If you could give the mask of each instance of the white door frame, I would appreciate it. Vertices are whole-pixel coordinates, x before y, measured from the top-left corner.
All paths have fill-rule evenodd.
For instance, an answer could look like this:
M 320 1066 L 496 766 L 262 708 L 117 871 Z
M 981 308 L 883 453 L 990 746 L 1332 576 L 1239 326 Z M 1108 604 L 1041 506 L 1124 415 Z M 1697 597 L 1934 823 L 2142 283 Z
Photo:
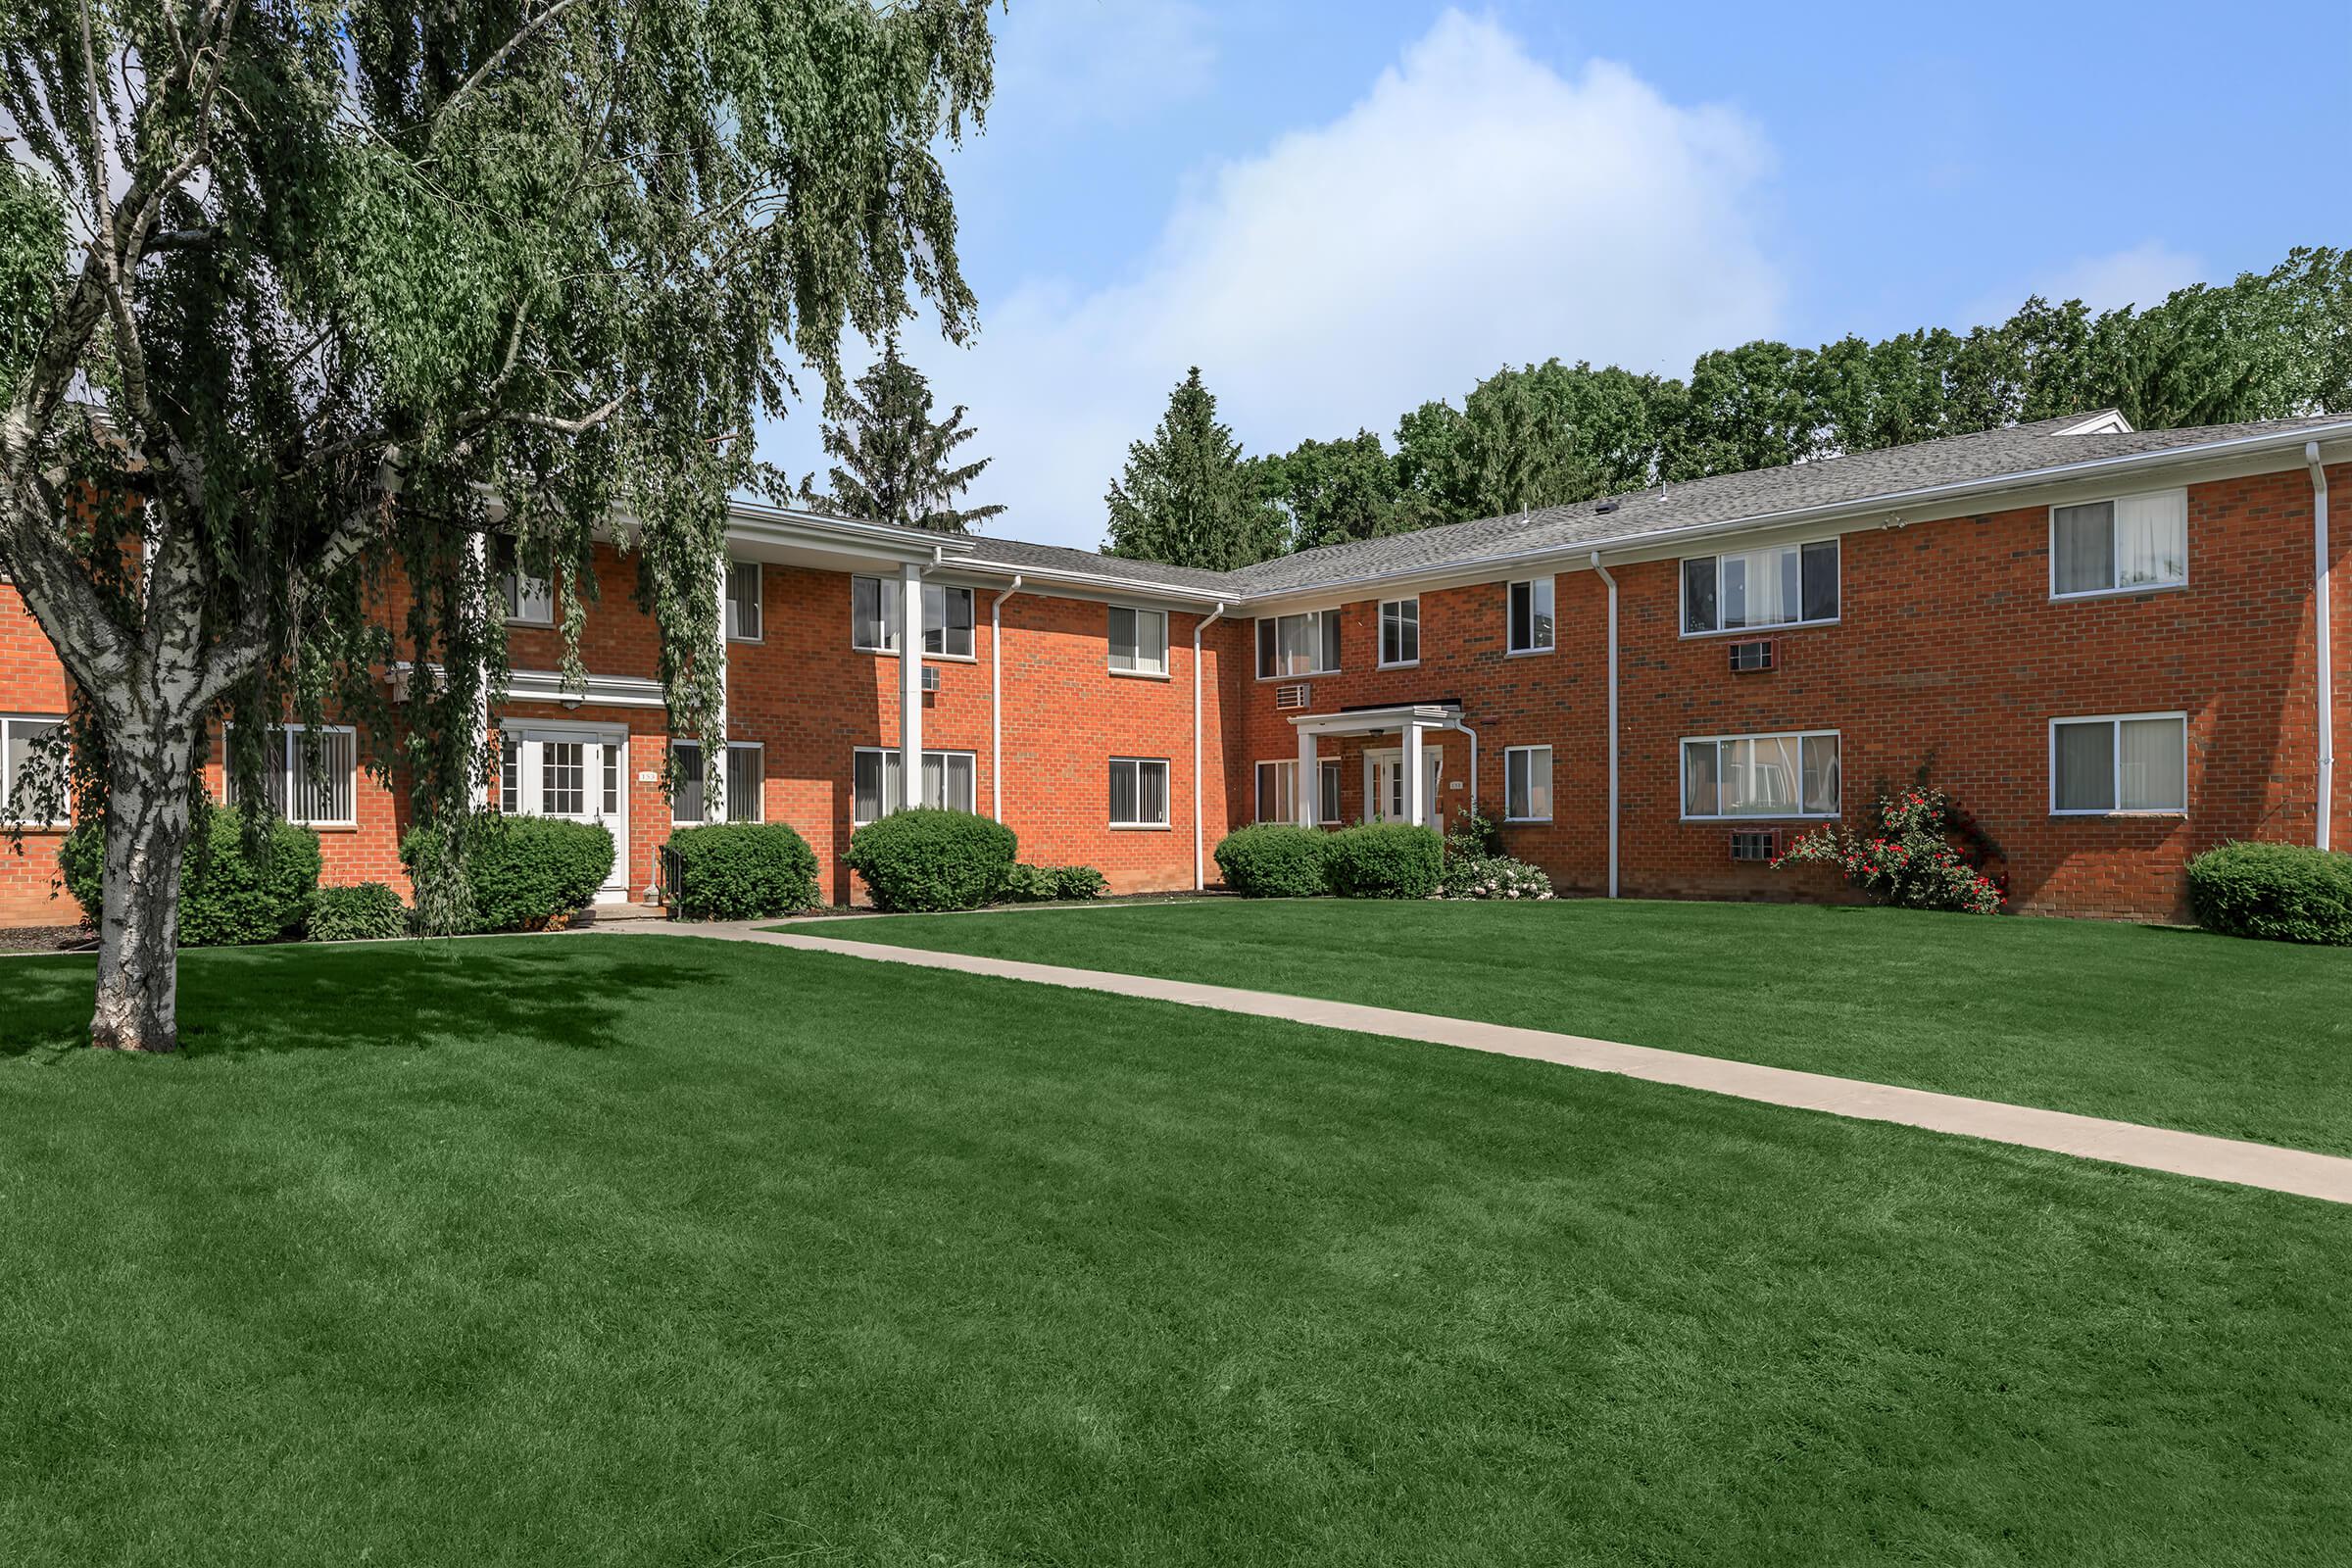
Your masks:
M 1401 747 L 1365 748 L 1363 755 L 1363 822 L 1390 820 L 1382 812 L 1383 803 L 1379 786 L 1379 767 L 1383 761 L 1400 767 L 1403 754 Z M 1423 803 L 1423 823 L 1433 828 L 1439 827 L 1442 815 L 1440 793 L 1444 778 L 1444 746 L 1425 741 L 1422 747 L 1426 776 Z
M 502 739 L 518 745 L 518 813 L 600 823 L 614 837 L 614 863 L 595 901 L 600 904 L 627 903 L 629 898 L 628 758 L 629 730 L 625 723 L 562 720 L 514 719 L 500 724 Z M 549 741 L 583 743 L 582 812 L 550 812 L 543 809 L 543 746 Z M 604 811 L 604 776 L 608 754 L 614 782 L 614 811 Z

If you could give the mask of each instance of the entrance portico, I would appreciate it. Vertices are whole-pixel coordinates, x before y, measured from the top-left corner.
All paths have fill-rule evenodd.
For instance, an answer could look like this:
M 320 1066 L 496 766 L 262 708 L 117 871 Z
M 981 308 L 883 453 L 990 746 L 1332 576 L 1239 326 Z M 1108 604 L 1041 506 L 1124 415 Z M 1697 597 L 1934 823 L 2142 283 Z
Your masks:
M 1303 714 L 1292 718 L 1298 742 L 1297 808 L 1299 825 L 1312 826 L 1332 815 L 1319 800 L 1318 744 L 1320 737 L 1395 738 L 1397 746 L 1394 768 L 1393 794 L 1383 801 L 1379 790 L 1367 788 L 1366 820 L 1394 819 L 1436 825 L 1439 813 L 1430 778 L 1425 738 L 1433 732 L 1457 731 L 1469 738 L 1469 805 L 1474 811 L 1477 804 L 1477 736 L 1462 723 L 1459 704 L 1437 703 L 1347 710 L 1335 713 Z

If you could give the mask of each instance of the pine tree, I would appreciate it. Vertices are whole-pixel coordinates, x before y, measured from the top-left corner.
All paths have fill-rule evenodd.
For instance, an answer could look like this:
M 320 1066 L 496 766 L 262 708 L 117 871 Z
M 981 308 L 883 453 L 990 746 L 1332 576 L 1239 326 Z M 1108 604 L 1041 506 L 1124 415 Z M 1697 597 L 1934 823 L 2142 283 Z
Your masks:
M 958 404 L 945 420 L 932 419 L 933 399 L 926 376 L 900 357 L 896 336 L 886 340 L 883 357 L 855 380 L 855 389 L 841 399 L 839 416 L 823 427 L 823 448 L 841 465 L 829 468 L 830 495 L 813 491 L 813 476 L 803 484 L 804 497 L 811 504 L 840 514 L 957 534 L 1006 510 L 1002 504 L 958 509 L 950 504 L 994 461 L 986 458 L 960 466 L 950 466 L 951 454 L 977 432 L 962 423 L 968 410 Z
M 1215 403 L 1196 366 L 1176 388 L 1151 441 L 1133 442 L 1123 475 L 1108 490 L 1109 555 L 1219 570 L 1236 568 L 1284 554 L 1287 543 L 1284 514 L 1263 496 L 1240 458 L 1240 445 L 1215 417 Z

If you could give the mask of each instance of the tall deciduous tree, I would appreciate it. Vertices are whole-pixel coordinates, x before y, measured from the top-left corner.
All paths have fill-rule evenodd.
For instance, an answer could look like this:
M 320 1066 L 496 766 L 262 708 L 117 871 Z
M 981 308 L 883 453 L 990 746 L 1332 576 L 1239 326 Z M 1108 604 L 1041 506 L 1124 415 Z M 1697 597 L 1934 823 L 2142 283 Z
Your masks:
M 952 503 L 983 473 L 992 459 L 953 466 L 951 456 L 976 433 L 962 424 L 968 410 L 957 404 L 944 421 L 932 417 L 933 398 L 926 376 L 901 357 L 896 335 L 886 339 L 883 356 L 858 377 L 823 429 L 823 446 L 839 463 L 829 469 L 830 494 L 815 493 L 811 479 L 803 483 L 803 496 L 813 505 L 848 515 L 956 534 L 1006 510 L 1001 504 L 958 509 Z
M 103 812 L 106 856 L 93 1041 L 148 1051 L 175 1045 L 175 925 L 180 867 L 212 722 L 233 718 L 229 767 L 255 803 L 264 729 L 334 706 L 368 723 L 382 775 L 406 777 L 431 844 L 419 904 L 448 915 L 450 846 L 480 797 L 490 759 L 479 716 L 506 668 L 497 568 L 509 543 L 553 569 L 574 676 L 591 538 L 624 516 L 639 557 L 638 595 L 665 632 L 660 663 L 674 731 L 709 733 L 722 654 L 715 589 L 730 492 L 783 487 L 748 455 L 751 421 L 786 406 L 791 351 L 838 394 L 840 333 L 884 336 L 929 296 L 952 338 L 967 330 L 973 302 L 955 262 L 953 204 L 933 149 L 981 114 L 991 83 L 987 0 L 495 0 L 460 6 L 379 0 L 23 0 L 0 11 L 0 110 L 16 139 L 0 188 L 0 563 L 58 650 L 75 690 L 85 810 Z
M 1290 549 L 1299 550 L 1379 536 L 1412 525 L 1400 513 L 1402 498 L 1395 464 L 1376 434 L 1361 430 L 1352 438 L 1329 441 L 1305 440 L 1287 454 L 1251 459 L 1245 465 L 1259 495 L 1287 513 Z
M 1239 444 L 1216 418 L 1215 402 L 1196 366 L 1174 391 L 1151 441 L 1133 442 L 1124 471 L 1107 492 L 1110 555 L 1213 569 L 1230 569 L 1282 555 L 1287 544 L 1284 514 L 1262 495 L 1242 463 Z

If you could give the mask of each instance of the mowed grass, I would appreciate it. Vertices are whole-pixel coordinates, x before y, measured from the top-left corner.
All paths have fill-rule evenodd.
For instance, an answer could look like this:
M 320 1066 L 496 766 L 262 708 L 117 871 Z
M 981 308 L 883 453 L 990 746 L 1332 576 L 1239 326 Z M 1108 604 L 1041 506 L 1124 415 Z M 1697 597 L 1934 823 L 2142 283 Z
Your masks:
M 1045 988 L 670 937 L 591 937 L 187 955 L 188 1053 L 174 1060 L 104 1059 L 70 1048 L 88 1005 L 86 959 L 0 959 L 0 1559 L 27 1564 L 668 1564 L 2320 1563 L 2352 1539 L 2352 1210 L 1419 1045 Z
M 2069 920 L 1969 916 L 1856 907 L 1633 901 L 1481 903 L 1216 900 L 1176 906 L 874 919 L 809 929 L 827 936 L 1237 986 L 1526 1026 L 2352 1155 L 2352 951 L 2251 942 L 2188 930 Z

